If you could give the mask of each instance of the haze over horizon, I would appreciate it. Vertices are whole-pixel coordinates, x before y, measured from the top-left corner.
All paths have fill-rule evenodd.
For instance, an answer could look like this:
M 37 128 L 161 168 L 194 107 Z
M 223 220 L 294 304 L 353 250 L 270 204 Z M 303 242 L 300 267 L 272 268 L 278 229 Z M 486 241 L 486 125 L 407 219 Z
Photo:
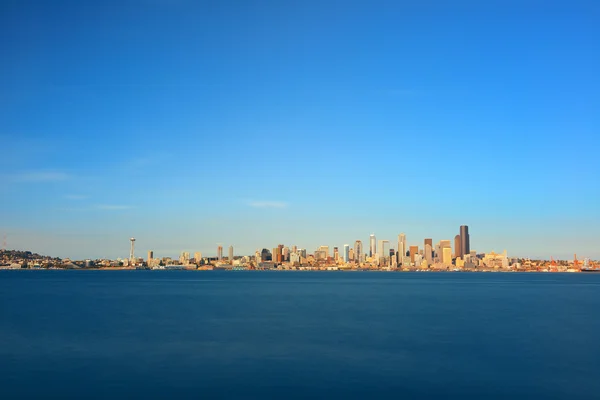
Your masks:
M 4 63 L 0 63 L 0 235 L 7 234 L 7 248 L 71 258 L 128 257 L 130 236 L 136 237 L 136 255 L 176 256 L 183 250 L 214 257 L 218 243 L 234 246 L 236 255 L 252 254 L 258 248 L 295 244 L 312 252 L 320 245 L 341 247 L 360 238 L 365 246 L 371 233 L 395 246 L 398 233 L 406 233 L 409 244 L 423 246 L 423 238 L 453 239 L 461 225 L 469 225 L 472 249 L 483 252 L 508 250 L 509 257 L 600 258 L 600 75 L 600 3 L 595 1 L 247 1 L 126 0 L 122 1 L 5 1 L 0 4 L 0 36 Z

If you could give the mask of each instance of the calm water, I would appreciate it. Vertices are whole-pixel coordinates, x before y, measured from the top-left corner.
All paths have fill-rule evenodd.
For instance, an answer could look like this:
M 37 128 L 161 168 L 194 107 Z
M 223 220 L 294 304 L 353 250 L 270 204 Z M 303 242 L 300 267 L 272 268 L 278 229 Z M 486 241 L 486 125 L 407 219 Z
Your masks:
M 446 398 L 600 398 L 600 274 L 518 274 L 313 272 L 75 271 L 0 271 L 0 398 L 120 398 L 144 397 L 159 398 Z

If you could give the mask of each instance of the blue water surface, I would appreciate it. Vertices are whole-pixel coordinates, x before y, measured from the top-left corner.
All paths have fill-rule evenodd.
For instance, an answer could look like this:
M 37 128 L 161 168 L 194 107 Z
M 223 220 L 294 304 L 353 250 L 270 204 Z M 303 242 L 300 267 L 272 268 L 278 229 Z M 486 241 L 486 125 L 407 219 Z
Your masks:
M 0 271 L 0 399 L 27 398 L 99 399 L 162 398 L 377 398 L 600 399 L 600 274 L 309 272 L 227 271 L 29 271 Z

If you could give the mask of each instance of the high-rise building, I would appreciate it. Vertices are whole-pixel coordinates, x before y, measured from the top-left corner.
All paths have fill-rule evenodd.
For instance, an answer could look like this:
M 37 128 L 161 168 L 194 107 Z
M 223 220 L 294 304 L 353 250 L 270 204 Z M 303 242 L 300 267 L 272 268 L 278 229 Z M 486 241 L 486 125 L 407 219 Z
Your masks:
M 387 266 L 389 263 L 389 255 L 390 245 L 388 240 L 380 240 L 379 243 L 379 252 L 377 253 L 378 257 L 379 257 L 378 262 L 380 266 Z
M 228 256 L 229 264 L 232 264 L 234 255 L 234 250 L 232 245 L 230 245 L 228 249 Z
M 181 265 L 187 265 L 189 264 L 190 254 L 189 252 L 182 252 L 180 256 L 179 261 Z
M 349 262 L 350 258 L 349 251 L 350 247 L 348 244 L 344 244 L 343 248 L 344 250 L 343 256 L 344 258 L 344 262 L 347 263 Z
M 282 252 L 282 260 L 286 262 L 288 262 L 290 259 L 290 251 L 289 247 L 285 246 L 287 247 L 283 247 Z
M 320 246 L 318 250 L 319 251 L 324 252 L 324 258 L 327 259 L 329 258 L 329 247 L 327 246 Z
M 425 246 L 424 256 L 428 264 L 432 264 L 433 258 L 433 253 L 432 244 L 428 243 L 426 243 Z
M 464 225 L 460 226 L 461 248 L 461 256 L 466 254 L 470 254 L 470 239 L 468 230 L 468 226 Z
M 349 259 L 351 263 L 354 260 L 355 256 L 354 257 L 354 252 L 353 248 L 349 248 Z
M 445 265 L 450 266 L 452 263 L 452 251 L 451 247 L 447 246 L 449 247 L 443 247 L 442 250 L 442 263 Z
M 406 256 L 407 248 L 406 234 L 402 233 L 398 235 L 398 245 L 397 252 L 399 255 L 399 263 L 402 263 L 402 258 Z
M 375 234 L 371 234 L 370 237 L 370 244 L 369 253 L 369 257 L 373 257 L 376 253 L 377 252 L 376 245 L 376 239 Z
M 358 240 L 356 240 L 354 246 L 354 260 L 356 263 L 360 263 L 361 262 L 362 248 L 362 241 Z
M 273 248 L 272 259 L 273 257 L 273 262 L 277 263 L 281 263 L 282 261 L 282 247 L 278 246 L 279 247 Z
M 194 255 L 194 260 L 196 263 L 200 263 L 202 259 L 202 253 L 200 252 L 195 252 Z
M 149 262 L 153 260 L 154 256 L 153 258 L 153 251 L 149 250 L 151 251 L 148 251 L 147 261 Z
M 410 257 L 411 263 L 414 263 L 415 261 L 415 257 L 418 253 L 418 246 L 410 246 L 409 249 L 410 253 Z
M 339 254 L 338 247 L 334 247 L 333 251 L 333 255 L 334 259 L 335 260 L 337 261 L 339 257 Z
M 273 260 L 272 255 L 272 254 L 268 249 L 264 248 L 263 248 L 261 252 L 261 260 L 262 262 L 271 261 Z
M 223 257 L 223 247 L 222 245 L 218 245 L 217 251 L 217 255 L 218 261 L 222 261 Z
M 463 254 L 461 254 L 462 249 L 461 244 L 461 237 L 460 235 L 456 235 L 454 239 L 454 257 L 457 258 L 462 258 Z
M 425 239 L 424 240 L 424 249 L 427 244 L 429 244 L 433 249 L 433 243 L 431 238 L 427 238 Z

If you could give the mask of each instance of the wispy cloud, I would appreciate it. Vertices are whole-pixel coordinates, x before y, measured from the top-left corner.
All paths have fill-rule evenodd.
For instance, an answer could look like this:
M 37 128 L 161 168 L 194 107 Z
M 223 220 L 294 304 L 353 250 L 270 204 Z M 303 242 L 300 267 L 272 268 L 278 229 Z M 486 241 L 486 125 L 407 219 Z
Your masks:
M 108 204 L 107 204 L 100 204 L 95 206 L 97 207 L 95 208 L 102 210 L 110 210 L 114 211 L 119 210 L 123 210 L 132 209 L 133 207 L 129 205 Z
M 64 181 L 70 178 L 70 176 L 64 172 L 50 171 L 29 171 L 27 172 L 16 173 L 8 176 L 9 180 L 16 182 L 30 183 L 47 182 L 51 182 Z
M 257 208 L 279 208 L 277 209 L 287 208 L 288 204 L 284 202 L 278 201 L 250 201 L 248 204 L 249 206 Z
M 66 198 L 64 199 L 73 200 L 83 200 L 88 198 L 89 197 L 85 195 L 73 194 L 68 194 L 64 196 Z

